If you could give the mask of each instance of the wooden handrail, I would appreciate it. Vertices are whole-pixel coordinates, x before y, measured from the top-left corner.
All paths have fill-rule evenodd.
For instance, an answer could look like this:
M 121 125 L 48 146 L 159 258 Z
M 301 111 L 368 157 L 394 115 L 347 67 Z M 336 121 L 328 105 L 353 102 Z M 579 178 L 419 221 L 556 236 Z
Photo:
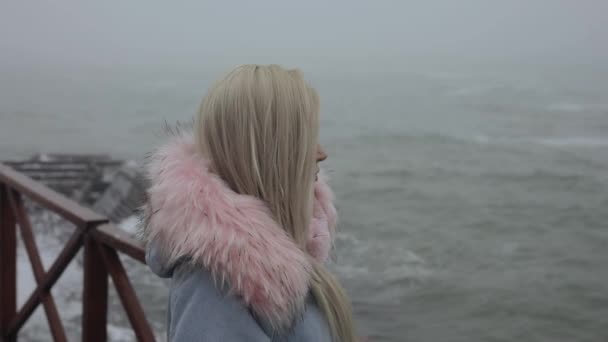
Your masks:
M 53 264 L 49 269 L 44 278 L 39 282 L 38 286 L 30 296 L 21 309 L 11 321 L 7 329 L 3 333 L 10 336 L 15 335 L 18 331 L 25 323 L 40 303 L 40 300 L 43 293 L 51 289 L 77 253 L 83 242 L 83 233 L 78 230 L 74 232 Z M 4 261 L 0 261 L 0 266 L 4 266 Z M 0 293 L 1 296 L 5 293 Z
M 102 257 L 92 236 L 88 235 L 85 240 L 83 271 L 84 284 L 83 285 L 83 299 L 82 316 L 82 341 L 102 342 L 107 340 L 107 322 L 108 288 L 108 272 L 106 267 L 104 267 Z
M 16 269 L 17 264 L 16 255 L 16 249 L 17 243 L 15 226 L 16 220 L 8 202 L 8 188 L 0 182 L 0 332 L 3 333 L 3 341 L 8 342 L 13 342 L 17 339 L 9 337 L 4 333 L 9 330 L 11 320 L 15 317 L 17 308 L 16 301 L 17 296 Z
M 98 249 L 111 276 L 122 303 L 126 311 L 129 320 L 133 328 L 138 341 L 154 341 L 154 336 L 151 328 L 145 318 L 144 312 L 138 300 L 134 290 L 129 280 L 125 270 L 115 250 L 107 246 L 97 245 Z
M 14 213 L 16 214 L 18 223 L 21 228 L 22 240 L 27 251 L 35 278 L 38 284 L 43 280 L 46 274 L 43 265 L 35 240 L 33 231 L 24 206 L 19 194 L 15 192 L 14 194 L 7 193 L 9 199 L 9 203 Z M 42 299 L 51 332 L 55 341 L 68 341 L 63 326 L 61 323 L 58 311 L 54 300 L 49 290 L 42 294 Z
M 111 224 L 104 224 L 99 226 L 90 233 L 95 236 L 95 240 L 112 248 L 119 252 L 123 253 L 140 262 L 145 264 L 145 250 L 142 242 L 133 238 L 122 230 Z
M 96 224 L 107 223 L 108 219 L 103 216 L 98 214 L 91 210 L 82 206 L 62 195 L 5 165 L 0 164 L 0 182 L 33 200 L 35 202 L 56 213 L 78 226 L 90 224 Z
M 5 165 L 0 164 L 0 341 L 15 341 L 20 330 L 39 304 L 43 303 L 54 341 L 66 341 L 67 339 L 59 318 L 58 312 L 50 291 L 68 265 L 83 245 L 85 246 L 83 305 L 83 341 L 105 341 L 107 337 L 107 309 L 108 297 L 107 284 L 110 275 L 136 335 L 139 341 L 154 341 L 154 335 L 117 253 L 122 253 L 145 264 L 145 252 L 143 244 L 109 223 L 108 219 L 77 203 Z M 38 204 L 75 224 L 76 228 L 60 253 L 49 269 L 45 271 L 35 242 L 32 228 L 22 201 L 22 195 L 27 197 Z M 22 307 L 17 312 L 16 301 L 16 253 L 17 223 L 21 231 L 22 239 L 31 263 L 37 285 Z

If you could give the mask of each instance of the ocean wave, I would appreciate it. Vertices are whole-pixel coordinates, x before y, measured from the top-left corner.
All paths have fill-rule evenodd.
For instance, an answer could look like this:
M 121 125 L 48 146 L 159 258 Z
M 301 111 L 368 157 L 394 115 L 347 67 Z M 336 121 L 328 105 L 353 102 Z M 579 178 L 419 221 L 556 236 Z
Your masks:
M 391 134 L 383 136 L 381 140 L 375 135 L 363 135 L 358 138 L 359 143 L 372 143 L 370 145 L 391 143 L 400 144 L 409 143 L 447 145 L 452 145 L 456 144 L 461 145 L 473 144 L 490 145 L 534 145 L 554 147 L 601 147 L 608 146 L 608 138 L 602 137 L 566 136 L 568 137 L 519 137 L 515 138 L 505 137 L 494 137 L 481 134 L 470 136 L 461 136 L 442 133 L 429 132 L 423 133 Z
M 455 89 L 447 92 L 447 95 L 467 97 L 468 96 L 479 96 L 495 90 L 499 87 L 492 85 L 480 85 L 478 86 L 466 86 Z
M 515 173 L 501 172 L 493 172 L 483 173 L 478 176 L 488 179 L 495 179 L 503 181 L 512 181 L 517 182 L 532 181 L 536 182 L 540 181 L 545 182 L 554 182 L 561 185 L 568 184 L 587 183 L 591 181 L 586 175 L 580 174 L 565 174 L 549 170 L 538 169 L 528 172 Z
M 540 139 L 532 140 L 536 143 L 551 146 L 579 146 L 586 147 L 584 146 L 595 147 L 608 146 L 608 139 L 596 138 L 572 137 L 574 138 L 550 139 Z
M 368 146 L 373 146 L 379 144 L 393 143 L 397 144 L 412 143 L 437 144 L 470 144 L 476 142 L 470 138 L 436 132 L 421 132 L 419 133 L 409 133 L 387 134 L 382 134 L 382 139 L 377 135 L 362 135 L 357 138 L 357 142 L 360 144 L 371 144 Z
M 477 135 L 473 139 L 476 143 L 483 144 L 512 145 L 537 145 L 553 147 L 599 147 L 608 146 L 608 139 L 604 138 L 580 137 L 549 138 L 543 138 L 539 137 L 535 138 L 495 138 L 482 135 Z
M 119 228 L 128 233 L 134 235 L 132 234 L 137 234 L 138 230 L 139 223 L 139 219 L 136 215 L 128 217 L 127 218 L 121 221 L 118 225 Z
M 341 251 L 348 251 L 338 262 L 335 266 L 335 269 L 341 277 L 348 279 L 373 279 L 380 280 L 384 285 L 388 285 L 410 280 L 421 280 L 429 277 L 434 274 L 434 270 L 428 262 L 424 258 L 413 251 L 402 247 L 401 245 L 393 245 L 371 241 L 361 241 L 354 233 L 340 232 L 336 237 L 341 246 Z
M 378 267 L 373 267 L 366 265 L 357 265 L 341 263 L 335 267 L 335 270 L 341 278 L 348 279 L 370 279 L 379 280 L 384 286 L 402 283 L 409 281 L 419 281 L 430 278 L 435 274 L 434 270 L 423 265 L 413 264 L 406 264 L 387 266 L 382 268 Z
M 559 102 L 557 103 L 553 103 L 547 106 L 546 109 L 550 111 L 569 112 L 573 113 L 577 112 L 581 112 L 585 110 L 587 108 L 586 107 L 580 104 L 575 103 L 563 102 Z

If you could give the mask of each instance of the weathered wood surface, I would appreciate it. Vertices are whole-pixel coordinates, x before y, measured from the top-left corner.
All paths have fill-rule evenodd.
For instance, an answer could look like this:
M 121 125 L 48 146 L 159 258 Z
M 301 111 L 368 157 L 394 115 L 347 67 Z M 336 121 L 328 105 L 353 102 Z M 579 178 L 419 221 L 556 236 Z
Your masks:
M 65 196 L 53 190 L 41 183 L 35 181 L 23 174 L 0 163 L 0 182 L 19 192 L 40 205 L 58 214 L 76 225 L 81 225 L 93 222 L 106 223 L 107 218 L 95 212 L 76 203 Z
M 135 214 L 136 210 L 143 204 L 145 197 L 145 191 L 147 184 L 136 166 L 112 158 L 106 155 L 79 155 L 57 154 L 46 154 L 44 155 L 37 155 L 27 160 L 2 162 L 18 172 L 31 178 L 83 205 L 90 207 L 96 212 L 107 217 L 113 222 L 117 223 Z
M 136 167 L 130 167 L 126 166 L 117 171 L 109 185 L 99 199 L 93 206 L 93 210 L 108 217 L 113 222 L 119 222 L 126 218 L 135 214 L 137 209 L 142 205 L 145 200 L 145 190 L 147 185 L 141 174 Z
M 107 155 L 85 155 L 63 154 L 38 154 L 26 160 L 14 161 L 6 161 L 2 163 L 31 178 L 38 181 L 54 190 L 85 204 L 90 205 L 96 201 L 109 185 L 111 174 L 117 171 L 125 163 L 120 160 L 116 160 Z

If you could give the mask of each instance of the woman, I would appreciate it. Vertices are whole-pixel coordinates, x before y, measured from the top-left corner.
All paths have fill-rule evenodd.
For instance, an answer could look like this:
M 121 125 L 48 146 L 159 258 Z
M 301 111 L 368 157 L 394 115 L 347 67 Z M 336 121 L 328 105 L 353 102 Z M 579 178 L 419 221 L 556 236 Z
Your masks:
M 173 341 L 292 341 L 306 342 L 355 341 L 350 303 L 341 286 L 324 266 L 333 242 L 336 215 L 331 192 L 319 170 L 318 163 L 327 157 L 318 144 L 319 106 L 316 92 L 306 85 L 299 71 L 282 69 L 278 66 L 245 65 L 235 69 L 211 88 L 202 103 L 193 134 L 178 133 L 174 139 L 151 156 L 147 168 L 150 185 L 144 216 L 144 237 L 147 244 L 147 263 L 158 276 L 172 278 L 168 312 L 168 340 Z

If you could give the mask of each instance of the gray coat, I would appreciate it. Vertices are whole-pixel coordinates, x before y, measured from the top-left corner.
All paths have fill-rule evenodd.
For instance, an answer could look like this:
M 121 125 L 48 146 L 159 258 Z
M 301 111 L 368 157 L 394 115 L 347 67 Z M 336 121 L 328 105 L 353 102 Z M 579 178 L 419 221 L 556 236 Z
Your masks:
M 147 263 L 154 273 L 164 278 L 171 278 L 170 296 L 167 311 L 167 339 L 172 342 L 195 341 L 212 341 L 285 342 L 331 342 L 331 336 L 326 322 L 312 296 L 308 296 L 304 313 L 294 324 L 293 328 L 288 332 L 280 335 L 273 331 L 264 320 L 256 319 L 240 299 L 235 296 L 227 294 L 226 289 L 217 288 L 211 277 L 209 272 L 200 267 L 192 266 L 186 260 L 168 265 L 157 249 L 152 243 L 147 250 L 146 259 Z

